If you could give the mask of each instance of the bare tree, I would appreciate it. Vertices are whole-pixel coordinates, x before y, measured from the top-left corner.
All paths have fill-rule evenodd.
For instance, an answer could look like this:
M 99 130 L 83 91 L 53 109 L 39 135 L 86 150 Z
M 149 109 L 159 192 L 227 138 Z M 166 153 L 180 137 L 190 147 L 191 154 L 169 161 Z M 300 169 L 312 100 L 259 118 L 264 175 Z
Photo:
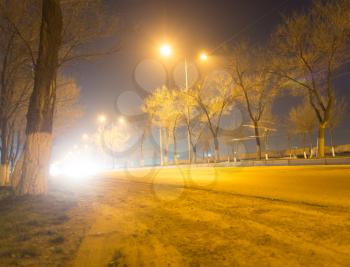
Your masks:
M 30 35 L 35 23 L 30 19 L 25 19 L 25 14 L 28 10 L 27 1 L 20 2 L 18 1 L 10 1 L 2 0 L 0 3 L 0 33 L 1 37 L 0 44 L 0 126 L 1 148 L 0 185 L 3 185 L 8 183 L 10 161 L 16 150 L 12 144 L 15 140 L 14 136 L 16 132 L 16 126 L 19 120 L 17 117 L 26 113 L 23 107 L 27 102 L 29 98 L 32 85 L 32 72 L 26 46 L 23 44 L 22 40 L 18 34 L 13 22 L 19 27 L 28 29 L 26 33 Z
M 179 100 L 176 106 L 179 112 L 180 112 L 181 118 L 185 126 L 187 134 L 188 157 L 189 163 L 196 162 L 197 148 L 197 144 L 200 138 L 204 126 L 203 124 L 204 120 L 202 111 L 197 101 L 193 96 L 197 93 L 195 88 L 188 89 L 180 89 L 178 97 Z
M 212 134 L 208 130 L 207 126 L 206 128 L 204 128 L 201 135 L 199 136 L 197 145 L 200 150 L 201 148 L 202 152 L 202 159 L 203 161 L 206 155 L 208 162 L 209 164 L 209 152 L 211 148 L 211 142 Z
M 111 23 L 101 10 L 101 1 L 91 0 L 86 1 L 74 0 L 70 1 L 46 0 L 44 1 L 32 1 L 30 6 L 31 10 L 38 6 L 40 11 L 36 13 L 41 19 L 37 45 L 31 45 L 31 39 L 24 34 L 26 31 L 19 28 L 15 21 L 10 21 L 16 29 L 16 33 L 20 38 L 25 46 L 34 66 L 34 87 L 31 97 L 27 117 L 26 141 L 21 159 L 18 163 L 18 168 L 15 169 L 13 180 L 17 194 L 40 194 L 46 192 L 46 179 L 51 148 L 53 120 L 55 111 L 57 75 L 58 70 L 64 63 L 79 59 L 87 59 L 114 52 L 115 48 L 102 53 L 91 49 L 92 42 L 104 37 L 115 24 Z
M 192 96 L 198 104 L 204 114 L 205 119 L 213 138 L 214 145 L 215 161 L 220 161 L 219 146 L 219 142 L 218 138 L 219 136 L 222 116 L 226 114 L 231 108 L 234 100 L 236 96 L 236 90 L 232 89 L 234 88 L 232 77 L 226 72 L 215 72 L 210 76 L 203 81 L 198 82 L 195 89 L 192 93 Z
M 280 79 L 269 70 L 270 66 L 268 58 L 265 52 L 261 49 L 255 48 L 243 43 L 233 48 L 230 65 L 230 69 L 233 75 L 234 82 L 238 85 L 237 87 L 240 91 L 242 96 L 239 98 L 240 100 L 246 108 L 250 119 L 253 125 L 256 143 L 256 153 L 257 159 L 261 159 L 261 134 L 260 123 L 264 116 L 270 108 L 280 86 Z
M 59 0 L 48 0 L 42 2 L 42 17 L 40 33 L 39 50 L 37 61 L 35 65 L 34 76 L 34 86 L 30 101 L 27 115 L 26 140 L 24 147 L 23 155 L 20 161 L 16 166 L 14 173 L 15 190 L 17 195 L 36 194 L 42 194 L 47 192 L 47 175 L 51 150 L 53 117 L 55 105 L 56 89 L 55 85 L 58 66 L 58 54 L 62 41 L 61 37 L 63 27 L 61 6 Z
M 288 81 L 293 88 L 298 88 L 308 99 L 309 104 L 315 113 L 319 124 L 318 135 L 318 157 L 324 157 L 325 135 L 325 129 L 331 121 L 331 113 L 335 100 L 334 85 L 333 81 L 336 70 L 348 60 L 347 48 L 350 30 L 350 2 L 347 0 L 335 0 L 333 1 L 314 1 L 310 11 L 296 14 L 285 18 L 283 24 L 278 27 L 273 37 L 273 45 L 279 59 L 276 61 L 275 72 Z
M 79 118 L 82 113 L 82 108 L 78 101 L 80 95 L 80 91 L 73 79 L 68 79 L 64 77 L 60 77 L 58 80 L 56 101 L 53 124 L 53 137 L 55 138 L 62 133 L 68 128 L 72 126 L 74 121 Z M 9 147 L 8 152 L 8 158 L 10 169 L 9 173 L 11 174 L 21 152 L 23 148 L 25 140 L 26 113 L 29 105 L 29 97 L 26 97 L 21 103 L 9 121 L 8 140 Z M 28 88 L 27 96 L 29 96 L 33 88 Z

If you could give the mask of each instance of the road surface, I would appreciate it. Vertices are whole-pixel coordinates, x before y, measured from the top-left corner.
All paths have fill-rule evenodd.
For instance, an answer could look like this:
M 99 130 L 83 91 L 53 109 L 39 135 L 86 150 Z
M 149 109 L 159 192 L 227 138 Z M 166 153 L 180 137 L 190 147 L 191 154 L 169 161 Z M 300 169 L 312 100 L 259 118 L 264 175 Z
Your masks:
M 89 181 L 95 195 L 92 226 L 84 238 L 71 266 L 350 266 L 350 166 L 310 166 L 308 167 L 261 167 L 239 168 L 176 168 L 133 170 L 109 173 Z

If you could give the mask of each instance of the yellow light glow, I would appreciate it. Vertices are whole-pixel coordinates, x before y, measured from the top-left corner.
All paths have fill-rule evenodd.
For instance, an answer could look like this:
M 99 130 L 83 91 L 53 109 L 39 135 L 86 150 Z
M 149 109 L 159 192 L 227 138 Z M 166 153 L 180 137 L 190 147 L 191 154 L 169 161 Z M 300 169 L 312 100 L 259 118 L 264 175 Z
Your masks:
M 101 114 L 98 118 L 99 123 L 103 123 L 102 124 L 106 122 L 106 120 L 107 120 L 105 115 Z
M 161 44 L 160 50 L 160 54 L 165 57 L 167 57 L 171 56 L 172 52 L 172 49 L 170 45 L 168 44 L 163 44 L 162 46 Z
M 200 56 L 200 60 L 203 61 L 207 61 L 208 59 L 208 57 L 206 53 L 201 53 Z
M 119 117 L 119 122 L 120 124 L 124 124 L 125 122 L 125 121 L 124 117 Z

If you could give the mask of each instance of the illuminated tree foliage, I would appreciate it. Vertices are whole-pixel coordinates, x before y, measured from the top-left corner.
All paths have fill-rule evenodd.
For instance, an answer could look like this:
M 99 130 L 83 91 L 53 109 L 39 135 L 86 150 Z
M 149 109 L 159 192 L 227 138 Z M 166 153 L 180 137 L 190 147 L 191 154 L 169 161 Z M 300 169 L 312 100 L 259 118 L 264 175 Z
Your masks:
M 222 116 L 228 113 L 232 109 L 233 102 L 238 95 L 231 76 L 226 72 L 218 72 L 214 72 L 203 81 L 198 82 L 194 90 L 191 91 L 191 95 L 195 100 L 203 113 L 208 127 L 213 139 L 214 147 L 215 161 L 220 161 L 219 146 L 219 138 L 221 123 Z
M 165 154 L 164 160 L 167 165 L 169 156 L 169 146 L 172 136 L 174 148 L 173 150 L 174 154 L 174 162 L 176 159 L 176 130 L 179 124 L 180 112 L 177 107 L 178 101 L 178 95 L 176 91 L 163 86 L 163 87 L 157 89 L 146 99 L 142 109 L 146 113 L 148 114 L 153 124 L 158 126 L 161 132 L 160 137 L 160 145 L 165 144 Z M 161 156 L 162 158 L 163 149 L 161 146 Z

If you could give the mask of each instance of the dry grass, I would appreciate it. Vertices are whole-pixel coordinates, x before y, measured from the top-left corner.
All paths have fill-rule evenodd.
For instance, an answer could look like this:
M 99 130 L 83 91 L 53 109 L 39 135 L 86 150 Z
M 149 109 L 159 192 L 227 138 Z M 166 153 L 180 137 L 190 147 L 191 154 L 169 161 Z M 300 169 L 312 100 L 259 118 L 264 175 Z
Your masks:
M 85 230 L 87 226 L 87 222 L 84 218 L 84 209 L 77 209 L 78 203 L 76 197 L 68 192 L 62 193 L 52 192 L 48 196 L 36 197 L 27 197 L 15 198 L 9 195 L 8 191 L 1 190 L 2 199 L 0 198 L 0 266 L 66 266 L 66 263 L 72 258 L 80 243 Z

